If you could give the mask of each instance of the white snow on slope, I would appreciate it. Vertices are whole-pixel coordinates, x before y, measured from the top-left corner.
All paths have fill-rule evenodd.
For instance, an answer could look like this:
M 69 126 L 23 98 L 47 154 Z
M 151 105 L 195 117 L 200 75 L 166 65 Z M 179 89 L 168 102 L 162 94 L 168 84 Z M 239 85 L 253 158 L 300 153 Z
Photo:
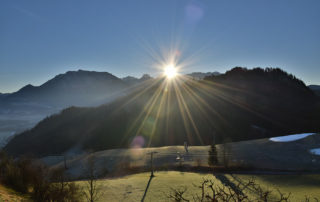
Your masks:
M 269 139 L 270 141 L 279 142 L 289 142 L 305 138 L 306 137 L 314 134 L 316 133 L 305 133 L 301 134 L 297 134 L 285 136 L 275 137 Z
M 316 149 L 312 149 L 311 148 L 310 153 L 316 155 L 320 155 L 320 148 L 314 148 Z

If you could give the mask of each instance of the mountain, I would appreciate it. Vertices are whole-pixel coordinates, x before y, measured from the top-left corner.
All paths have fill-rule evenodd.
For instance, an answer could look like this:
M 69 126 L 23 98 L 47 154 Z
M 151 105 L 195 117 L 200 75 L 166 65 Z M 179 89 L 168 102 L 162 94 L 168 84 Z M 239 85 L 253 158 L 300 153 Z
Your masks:
M 43 120 L 35 127 L 16 136 L 6 145 L 5 150 L 15 156 L 30 153 L 40 156 L 65 153 L 75 149 L 90 151 L 95 151 L 116 148 L 173 145 L 180 145 L 186 141 L 191 145 L 205 145 L 230 141 L 236 141 L 278 136 L 295 133 L 320 131 L 320 105 L 319 99 L 302 81 L 280 69 L 269 68 L 265 69 L 258 68 L 251 70 L 238 67 L 220 75 L 207 77 L 203 80 L 198 81 L 185 76 L 171 82 L 161 78 L 150 80 L 132 90 L 130 94 L 123 96 L 108 104 L 93 108 L 87 107 L 83 108 L 73 107 L 64 110 L 59 114 L 54 115 Z
M 35 126 L 35 124 L 44 118 L 58 112 L 64 108 L 72 106 L 97 106 L 111 101 L 120 96 L 126 94 L 130 86 L 115 76 L 107 72 L 99 72 L 78 70 L 80 71 L 70 71 L 56 76 L 52 79 L 39 86 L 27 85 L 22 88 L 18 91 L 10 94 L 0 94 L 0 146 L 7 138 L 13 134 L 18 133 Z
M 186 75 L 189 76 L 193 78 L 193 79 L 200 80 L 204 79 L 206 77 L 210 76 L 214 75 L 212 76 L 217 76 L 221 74 L 218 72 L 209 72 L 205 73 L 201 72 L 194 72 Z
M 135 77 L 129 76 L 125 77 L 121 79 L 126 83 L 130 85 L 134 85 L 138 83 L 139 81 L 139 79 Z
M 129 86 L 120 79 L 107 72 L 99 72 L 78 70 L 80 71 L 70 71 L 56 76 L 52 79 L 39 86 L 27 85 L 22 88 L 18 91 L 13 93 L 0 96 L 0 116 L 14 116 L 17 118 L 24 116 L 28 116 L 31 114 L 45 116 L 59 111 L 64 108 L 71 106 L 94 106 L 105 103 L 110 101 L 118 96 L 123 94 L 123 90 Z
M 5 99 L 6 102 L 26 102 L 39 103 L 51 106 L 62 107 L 67 107 L 73 105 L 80 106 L 95 105 L 93 104 L 104 102 L 110 98 L 112 94 L 124 89 L 126 85 L 122 80 L 107 72 L 99 72 L 78 70 L 80 71 L 69 71 L 64 74 L 60 74 L 40 86 L 36 87 L 29 84 L 18 91 L 9 95 Z
M 316 95 L 320 96 L 320 85 L 309 85 L 308 87 L 316 93 L 314 94 L 318 94 Z
M 107 72 L 100 72 L 79 70 L 77 71 L 69 71 L 63 74 L 59 74 L 52 79 L 39 86 L 35 86 L 28 84 L 16 92 L 9 94 L 0 94 L 0 115 L 10 116 L 11 115 L 24 116 L 30 114 L 50 115 L 59 111 L 64 108 L 72 106 L 96 106 L 107 103 L 120 96 L 126 94 L 126 91 L 132 88 L 132 84 L 138 84 L 153 78 L 146 74 L 139 79 L 132 77 L 128 77 L 121 79 Z
M 150 79 L 152 79 L 152 77 L 150 75 L 146 74 L 145 74 L 139 79 L 135 77 L 129 76 L 122 78 L 122 79 L 126 84 L 131 85 L 136 85 L 142 82 L 144 82 Z

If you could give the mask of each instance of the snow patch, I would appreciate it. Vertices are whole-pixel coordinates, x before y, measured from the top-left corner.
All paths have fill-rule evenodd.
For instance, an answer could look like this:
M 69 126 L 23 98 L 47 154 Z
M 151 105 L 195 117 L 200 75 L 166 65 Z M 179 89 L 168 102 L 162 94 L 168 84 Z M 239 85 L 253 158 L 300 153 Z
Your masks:
M 318 155 L 320 155 L 320 148 L 317 148 L 309 150 L 311 154 Z
M 306 137 L 314 134 L 316 133 L 305 133 L 301 134 L 297 134 L 285 136 L 275 137 L 269 139 L 270 141 L 279 142 L 289 142 L 305 138 Z

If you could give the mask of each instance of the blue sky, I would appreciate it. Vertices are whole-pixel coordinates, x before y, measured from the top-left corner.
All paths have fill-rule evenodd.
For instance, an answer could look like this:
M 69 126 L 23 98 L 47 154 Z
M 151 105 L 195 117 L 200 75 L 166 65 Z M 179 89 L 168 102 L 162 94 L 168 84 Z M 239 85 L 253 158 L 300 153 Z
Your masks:
M 127 0 L 81 1 L 49 0 L 29 1 L 2 0 L 0 8 L 0 92 L 10 92 L 15 91 L 27 84 L 39 85 L 56 75 L 71 70 L 83 69 L 101 71 L 107 71 L 119 77 L 130 75 L 139 77 L 144 73 L 155 75 L 160 72 L 154 66 L 174 53 L 179 54 L 179 63 L 185 65 L 183 72 L 204 71 L 218 71 L 223 72 L 235 66 L 256 67 L 280 67 L 302 79 L 308 84 L 320 84 L 320 1 L 316 0 L 299 1 L 291 0 L 230 0 L 226 1 L 205 0 L 199 1 L 193 0 Z

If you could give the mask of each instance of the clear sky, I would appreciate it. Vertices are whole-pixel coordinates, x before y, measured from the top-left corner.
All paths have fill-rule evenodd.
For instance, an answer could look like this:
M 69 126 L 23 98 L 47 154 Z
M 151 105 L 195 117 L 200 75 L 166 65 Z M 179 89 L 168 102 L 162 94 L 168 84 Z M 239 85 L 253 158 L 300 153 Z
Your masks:
M 10 0 L 1 0 L 0 5 L 0 92 L 10 92 L 15 91 L 27 84 L 39 85 L 56 75 L 67 71 L 80 69 L 102 71 L 107 71 L 119 77 L 130 75 L 140 77 L 144 72 L 155 76 L 158 70 L 153 65 L 175 53 L 179 58 L 179 62 L 186 65 L 184 71 L 188 72 L 199 71 L 218 71 L 223 72 L 235 66 L 254 67 L 279 67 L 293 74 L 302 79 L 308 84 L 320 84 L 320 0 L 314 0 L 216 0 L 156 0 L 96 0 L 92 1 L 70 0 L 26 0 L 22 1 Z

